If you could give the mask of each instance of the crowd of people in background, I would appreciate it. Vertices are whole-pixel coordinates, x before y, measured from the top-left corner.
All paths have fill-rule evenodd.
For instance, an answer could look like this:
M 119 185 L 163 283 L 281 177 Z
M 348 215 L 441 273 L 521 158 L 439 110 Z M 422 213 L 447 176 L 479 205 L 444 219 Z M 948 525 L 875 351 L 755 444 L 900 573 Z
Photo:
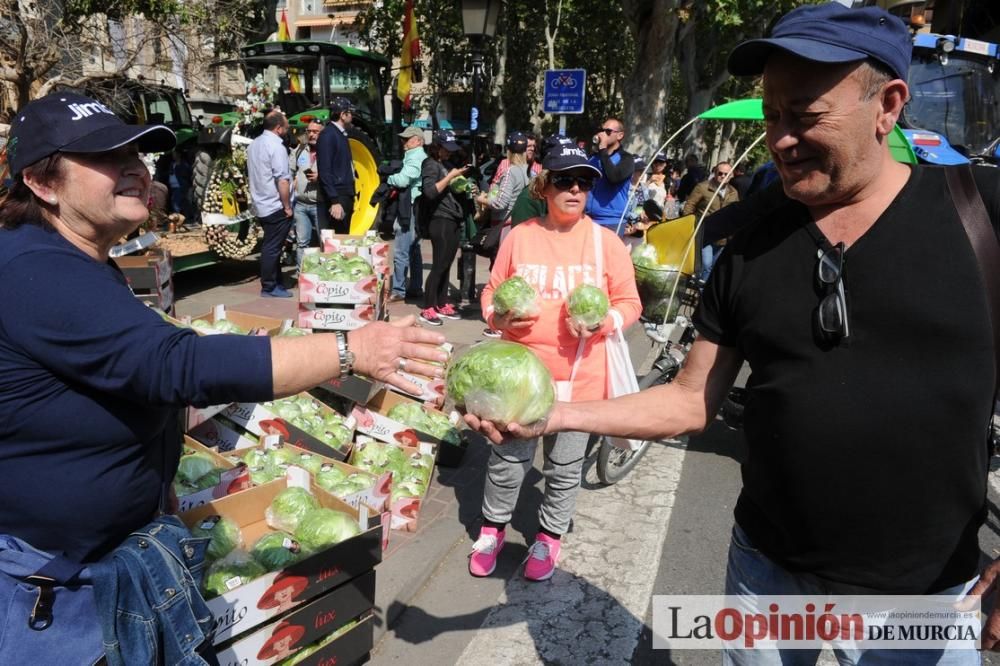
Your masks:
M 588 154 L 588 163 L 600 174 L 587 200 L 586 215 L 631 245 L 641 242 L 650 225 L 693 214 L 698 220 L 740 200 L 765 181 L 744 166 L 721 162 L 708 171 L 696 153 L 675 160 L 660 152 L 647 157 L 624 150 L 628 130 L 618 118 L 606 118 L 590 140 L 554 135 L 542 141 L 529 131 L 512 131 L 489 151 L 476 156 L 477 169 L 471 169 L 471 149 L 448 130 L 429 131 L 411 124 L 399 134 L 403 158 L 381 171 L 384 183 L 394 194 L 396 205 L 385 210 L 394 218 L 381 224 L 394 238 L 394 270 L 389 301 L 418 304 L 422 323 L 433 326 L 461 317 L 449 280 L 467 224 L 498 228 L 501 243 L 515 225 L 546 214 L 545 200 L 532 197 L 530 185 L 541 171 L 543 156 L 553 147 L 574 145 Z M 355 201 L 353 164 L 347 138 L 354 111 L 349 100 L 338 97 L 331 102 L 329 123 L 311 122 L 299 136 L 287 137 L 288 121 L 278 109 L 268 114 L 263 135 L 254 142 L 248 167 L 254 208 L 266 231 L 261 261 L 262 296 L 292 296 L 280 283 L 280 259 L 282 242 L 294 247 L 297 266 L 309 246 L 317 246 L 322 229 L 348 234 Z M 726 239 L 700 230 L 697 241 L 699 274 L 705 280 Z M 468 176 L 473 182 L 474 211 L 448 187 L 457 178 Z M 174 160 L 179 166 L 161 174 L 174 193 L 190 175 L 182 160 Z M 431 240 L 431 266 L 425 270 L 421 240 Z M 280 170 L 276 155 L 292 144 L 285 170 Z M 171 207 L 184 212 L 184 200 L 171 198 Z M 483 336 L 500 337 L 500 332 L 488 327 Z M 491 269 L 500 242 L 489 252 Z

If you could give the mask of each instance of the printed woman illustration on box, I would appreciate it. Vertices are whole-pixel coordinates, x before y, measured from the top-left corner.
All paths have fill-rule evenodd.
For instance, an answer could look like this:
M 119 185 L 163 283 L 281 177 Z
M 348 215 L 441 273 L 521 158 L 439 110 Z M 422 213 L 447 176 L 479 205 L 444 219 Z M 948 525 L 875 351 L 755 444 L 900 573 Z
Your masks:
M 285 573 L 276 577 L 273 584 L 264 592 L 257 604 L 258 609 L 273 611 L 273 614 L 278 614 L 292 608 L 296 603 L 299 596 L 308 588 L 308 578 Z

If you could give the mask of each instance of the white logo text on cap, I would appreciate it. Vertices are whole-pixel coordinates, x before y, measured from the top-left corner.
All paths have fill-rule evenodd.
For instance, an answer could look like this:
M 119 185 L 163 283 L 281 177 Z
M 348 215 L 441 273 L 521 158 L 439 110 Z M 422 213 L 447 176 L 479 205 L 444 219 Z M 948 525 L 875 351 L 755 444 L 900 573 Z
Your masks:
M 76 114 L 69 120 L 77 120 L 94 115 L 96 113 L 104 113 L 114 115 L 112 111 L 102 104 L 97 102 L 92 102 L 83 104 L 71 104 L 67 107 Z

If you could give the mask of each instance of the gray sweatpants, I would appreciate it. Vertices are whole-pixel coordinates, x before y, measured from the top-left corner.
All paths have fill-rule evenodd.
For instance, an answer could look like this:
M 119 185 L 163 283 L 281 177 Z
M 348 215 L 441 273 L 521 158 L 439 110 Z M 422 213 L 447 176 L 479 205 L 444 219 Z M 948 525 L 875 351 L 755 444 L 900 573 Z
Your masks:
M 573 431 L 544 436 L 543 441 L 545 491 L 539 514 L 539 520 L 542 527 L 556 534 L 566 534 L 575 510 L 576 499 L 580 488 L 583 463 L 590 434 Z M 482 509 L 483 517 L 492 522 L 507 524 L 511 519 L 524 478 L 532 466 L 538 438 L 522 440 L 517 439 L 493 446 L 485 485 Z

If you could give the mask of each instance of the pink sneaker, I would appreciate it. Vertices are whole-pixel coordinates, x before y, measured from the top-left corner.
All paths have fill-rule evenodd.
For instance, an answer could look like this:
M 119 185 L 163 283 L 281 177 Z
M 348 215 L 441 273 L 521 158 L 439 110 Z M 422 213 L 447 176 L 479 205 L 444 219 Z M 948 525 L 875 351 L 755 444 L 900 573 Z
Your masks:
M 462 318 L 461 316 L 452 304 L 448 303 L 443 306 L 436 308 L 436 313 L 441 317 L 457 320 Z
M 433 326 L 442 326 L 443 323 L 433 307 L 431 308 L 426 308 L 419 313 L 419 319 L 426 324 Z
M 524 576 L 527 580 L 538 581 L 544 581 L 552 577 L 560 554 L 561 544 L 560 539 L 555 539 L 543 533 L 539 532 L 536 536 L 536 540 L 529 549 L 527 558 L 525 559 Z
M 481 527 L 480 536 L 473 545 L 469 566 L 470 574 L 477 577 L 483 577 L 491 575 L 495 571 L 498 556 L 504 545 L 505 532 L 492 527 Z

